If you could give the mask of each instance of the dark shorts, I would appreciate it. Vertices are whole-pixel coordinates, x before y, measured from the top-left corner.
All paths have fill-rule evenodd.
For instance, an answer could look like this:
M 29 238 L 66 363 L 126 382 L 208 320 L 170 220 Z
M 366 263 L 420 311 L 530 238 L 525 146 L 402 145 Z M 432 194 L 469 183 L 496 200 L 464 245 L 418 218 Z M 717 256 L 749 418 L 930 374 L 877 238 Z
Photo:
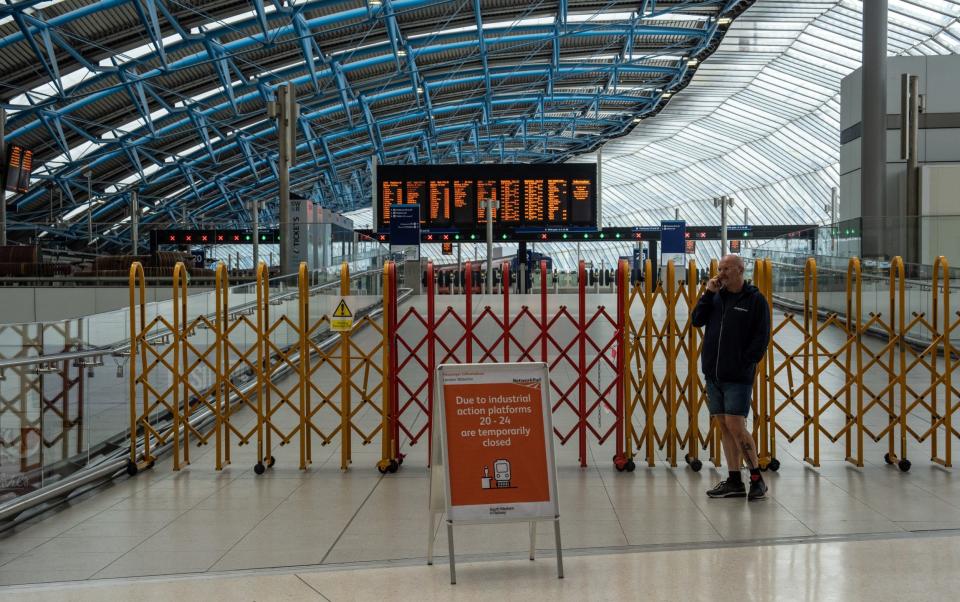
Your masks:
M 752 384 L 729 382 L 719 382 L 707 377 L 706 381 L 707 403 L 710 415 L 734 415 L 747 417 L 751 408 L 751 399 L 753 388 Z

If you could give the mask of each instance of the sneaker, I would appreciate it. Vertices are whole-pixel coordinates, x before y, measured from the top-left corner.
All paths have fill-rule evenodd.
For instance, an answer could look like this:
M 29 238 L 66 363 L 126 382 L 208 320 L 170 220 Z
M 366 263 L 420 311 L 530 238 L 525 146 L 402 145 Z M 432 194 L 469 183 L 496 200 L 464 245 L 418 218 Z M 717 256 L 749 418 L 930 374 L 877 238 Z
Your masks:
M 719 498 L 742 497 L 746 496 L 746 491 L 743 481 L 736 481 L 726 480 L 720 482 L 717 486 L 707 492 L 707 496 L 713 498 Z
M 756 500 L 765 498 L 767 490 L 767 486 L 761 477 L 757 476 L 754 479 L 752 476 L 748 496 L 748 500 Z

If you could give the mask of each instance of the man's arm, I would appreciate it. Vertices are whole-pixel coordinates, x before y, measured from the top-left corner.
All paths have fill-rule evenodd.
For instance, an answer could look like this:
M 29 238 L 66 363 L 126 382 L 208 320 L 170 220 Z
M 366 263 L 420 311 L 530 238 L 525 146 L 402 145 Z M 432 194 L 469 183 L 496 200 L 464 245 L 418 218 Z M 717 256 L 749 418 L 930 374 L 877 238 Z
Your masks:
M 752 325 L 750 341 L 744 355 L 745 360 L 750 363 L 755 364 L 759 363 L 763 358 L 766 352 L 770 337 L 770 329 L 771 325 L 769 307 L 766 299 L 761 295 L 755 306 L 753 323 Z
M 713 298 L 716 293 L 710 290 L 705 290 L 695 306 L 691 316 L 691 321 L 694 327 L 702 327 L 706 325 L 708 321 L 713 308 Z

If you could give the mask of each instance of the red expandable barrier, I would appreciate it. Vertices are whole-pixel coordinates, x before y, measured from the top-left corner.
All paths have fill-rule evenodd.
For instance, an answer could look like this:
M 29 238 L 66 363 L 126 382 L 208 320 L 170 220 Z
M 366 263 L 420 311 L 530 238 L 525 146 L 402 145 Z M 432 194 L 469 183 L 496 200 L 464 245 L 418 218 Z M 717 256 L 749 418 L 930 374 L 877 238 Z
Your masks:
M 603 306 L 588 312 L 586 305 L 586 271 L 581 262 L 577 317 L 564 304 L 551 314 L 549 310 L 546 261 L 541 261 L 540 311 L 538 316 L 525 304 L 512 316 L 510 305 L 510 265 L 502 265 L 502 315 L 498 316 L 488 304 L 474 317 L 473 264 L 467 261 L 464 271 L 465 295 L 446 297 L 450 305 L 437 311 L 432 264 L 428 264 L 426 311 L 410 306 L 392 326 L 388 334 L 394 342 L 393 368 L 397 431 L 413 446 L 432 431 L 432 405 L 436 366 L 447 363 L 478 363 L 516 361 L 545 361 L 550 371 L 556 435 L 563 446 L 576 435 L 581 466 L 587 466 L 587 441 L 592 439 L 601 444 L 614 434 L 617 439 L 617 454 L 623 455 L 623 363 L 621 345 L 623 308 L 619 302 L 615 320 Z M 606 413 L 614 417 L 609 425 L 601 424 Z M 602 372 L 609 376 L 607 386 L 601 386 Z M 596 370 L 597 378 L 588 377 Z

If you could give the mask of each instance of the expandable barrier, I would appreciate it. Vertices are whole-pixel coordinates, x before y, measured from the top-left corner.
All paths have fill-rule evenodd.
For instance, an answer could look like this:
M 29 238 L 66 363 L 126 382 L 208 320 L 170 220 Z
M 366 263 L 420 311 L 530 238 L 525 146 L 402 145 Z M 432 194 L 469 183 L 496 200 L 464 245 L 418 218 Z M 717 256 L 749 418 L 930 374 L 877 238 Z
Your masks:
M 813 258 L 807 260 L 803 270 L 802 319 L 787 311 L 780 322 L 774 322 L 773 335 L 766 363 L 768 376 L 759 385 L 767 390 L 769 405 L 758 415 L 768 436 L 759 438 L 761 465 L 776 468 L 777 435 L 782 435 L 790 442 L 802 437 L 804 462 L 820 467 L 822 443 L 843 441 L 845 461 L 863 467 L 865 438 L 885 443 L 884 461 L 909 471 L 908 442 L 929 443 L 931 461 L 949 468 L 952 464 L 952 439 L 960 435 L 952 423 L 958 389 L 952 384 L 956 363 L 951 338 L 960 322 L 950 308 L 949 267 L 946 258 L 938 257 L 934 263 L 930 293 L 930 312 L 916 310 L 908 302 L 903 261 L 898 256 L 890 263 L 887 312 L 875 311 L 863 316 L 864 294 L 860 260 L 850 258 L 845 281 L 845 317 L 820 311 L 818 266 Z M 761 285 L 769 300 L 774 298 L 773 275 L 769 260 L 763 263 Z
M 375 314 L 356 315 L 350 331 L 334 333 L 330 330 L 330 308 L 314 307 L 310 300 L 321 291 L 312 289 L 305 264 L 300 267 L 296 288 L 272 294 L 267 268 L 262 262 L 258 268 L 255 292 L 233 293 L 240 301 L 234 304 L 225 266 L 217 266 L 214 311 L 189 318 L 187 275 L 182 263 L 174 268 L 172 320 L 159 313 L 148 320 L 142 267 L 135 263 L 130 270 L 131 331 L 130 412 L 131 452 L 127 470 L 132 474 L 153 464 L 158 447 L 172 445 L 174 471 L 190 463 L 191 441 L 198 445 L 216 444 L 216 470 L 231 462 L 233 440 L 240 446 L 256 442 L 256 474 L 261 474 L 275 463 L 274 448 L 297 442 L 301 470 L 312 464 L 314 440 L 324 446 L 337 440 L 341 445 L 341 469 L 346 470 L 352 461 L 352 442 L 356 435 L 365 446 L 380 436 L 384 440 L 378 469 L 395 473 L 401 461 L 390 418 L 393 409 L 388 378 L 393 347 L 387 333 L 396 308 L 396 270 L 391 262 L 384 268 L 383 287 L 386 311 Z M 332 300 L 351 296 L 349 270 L 345 263 L 341 268 L 340 295 Z M 198 411 L 212 417 L 212 424 L 201 431 L 190 420 Z M 137 436 L 143 436 L 142 448 L 137 447 Z M 202 332 L 202 341 L 190 341 Z
M 546 277 L 541 279 L 537 305 L 517 305 L 508 286 L 496 295 L 478 297 L 471 286 L 462 296 L 444 295 L 445 307 L 438 307 L 433 265 L 427 264 L 426 294 L 401 311 L 397 307 L 396 268 L 389 262 L 383 272 L 383 311 L 358 318 L 350 332 L 329 333 L 330 318 L 316 305 L 305 266 L 299 272 L 297 287 L 273 294 L 264 265 L 259 268 L 255 293 L 233 304 L 225 269 L 218 269 L 215 312 L 188 317 L 186 272 L 181 265 L 174 272 L 172 316 L 147 316 L 142 268 L 131 267 L 131 434 L 143 436 L 142 450 L 131 450 L 130 472 L 151 464 L 158 447 L 172 445 L 174 469 L 190 461 L 190 445 L 216 444 L 216 468 L 231 463 L 232 442 L 257 444 L 257 473 L 273 465 L 275 445 L 299 444 L 299 468 L 311 465 L 314 444 L 341 443 L 341 469 L 350 467 L 354 438 L 367 445 L 380 437 L 380 472 L 395 472 L 403 461 L 402 446 L 431 441 L 435 370 L 439 364 L 544 361 L 550 368 L 555 434 L 562 445 L 576 445 L 581 466 L 587 465 L 588 443 L 614 442 L 614 467 L 634 471 L 636 457 L 653 467 L 660 451 L 671 467 L 683 460 L 694 470 L 702 469 L 701 451 L 718 467 L 721 462 L 719 429 L 709 421 L 699 360 L 703 341 L 701 330 L 691 325 L 691 312 L 706 286 L 694 261 L 679 271 L 669 262 L 658 279 L 649 260 L 644 267 L 642 282 L 631 286 L 629 265 L 623 260 L 617 268 L 615 308 L 595 303 L 611 297 L 588 296 L 585 265 L 581 262 L 577 295 L 548 295 Z M 929 288 L 929 313 L 909 304 L 902 260 L 892 261 L 887 281 L 888 305 L 864 315 L 864 278 L 859 260 L 851 258 L 846 270 L 820 270 L 812 257 L 802 266 L 775 266 L 769 259 L 752 262 L 752 278 L 771 308 L 771 341 L 754 383 L 752 426 L 762 469 L 779 469 L 778 446 L 797 442 L 805 462 L 818 467 L 825 451 L 863 467 L 867 439 L 886 446 L 885 461 L 909 470 L 908 446 L 928 443 L 933 462 L 951 467 L 957 390 L 953 379 L 957 365 L 951 340 L 960 322 L 950 300 L 949 266 L 943 257 L 936 259 Z M 844 294 L 845 316 L 821 310 L 820 294 Z M 213 417 L 212 428 L 200 430 L 190 423 L 197 411 Z M 349 296 L 349 274 L 343 266 L 340 294 Z M 471 282 L 476 266 L 466 263 L 466 278 Z M 802 295 L 791 310 L 788 295 Z M 509 264 L 503 265 L 504 280 L 509 281 Z
M 623 406 L 619 394 L 623 361 L 619 347 L 622 328 L 621 311 L 612 312 L 602 305 L 591 309 L 587 306 L 585 265 L 581 262 L 579 268 L 579 287 L 574 310 L 564 304 L 549 309 L 546 278 L 542 278 L 538 309 L 527 306 L 511 309 L 511 286 L 502 287 L 498 307 L 488 304 L 477 309 L 473 287 L 466 287 L 457 304 L 437 309 L 433 264 L 427 266 L 426 308 L 410 306 L 398 318 L 395 338 L 398 352 L 394 358 L 393 370 L 398 412 L 398 432 L 413 446 L 427 435 L 428 447 L 432 437 L 431 402 L 434 390 L 433 376 L 439 364 L 523 361 L 542 361 L 548 364 L 551 380 L 555 432 L 562 445 L 576 439 L 580 464 L 586 467 L 588 438 L 602 443 L 614 436 L 621 456 Z M 465 280 L 472 283 L 475 266 L 468 262 L 465 266 Z M 504 282 L 509 282 L 510 263 L 502 265 Z M 546 262 L 541 262 L 542 273 L 546 273 Z

